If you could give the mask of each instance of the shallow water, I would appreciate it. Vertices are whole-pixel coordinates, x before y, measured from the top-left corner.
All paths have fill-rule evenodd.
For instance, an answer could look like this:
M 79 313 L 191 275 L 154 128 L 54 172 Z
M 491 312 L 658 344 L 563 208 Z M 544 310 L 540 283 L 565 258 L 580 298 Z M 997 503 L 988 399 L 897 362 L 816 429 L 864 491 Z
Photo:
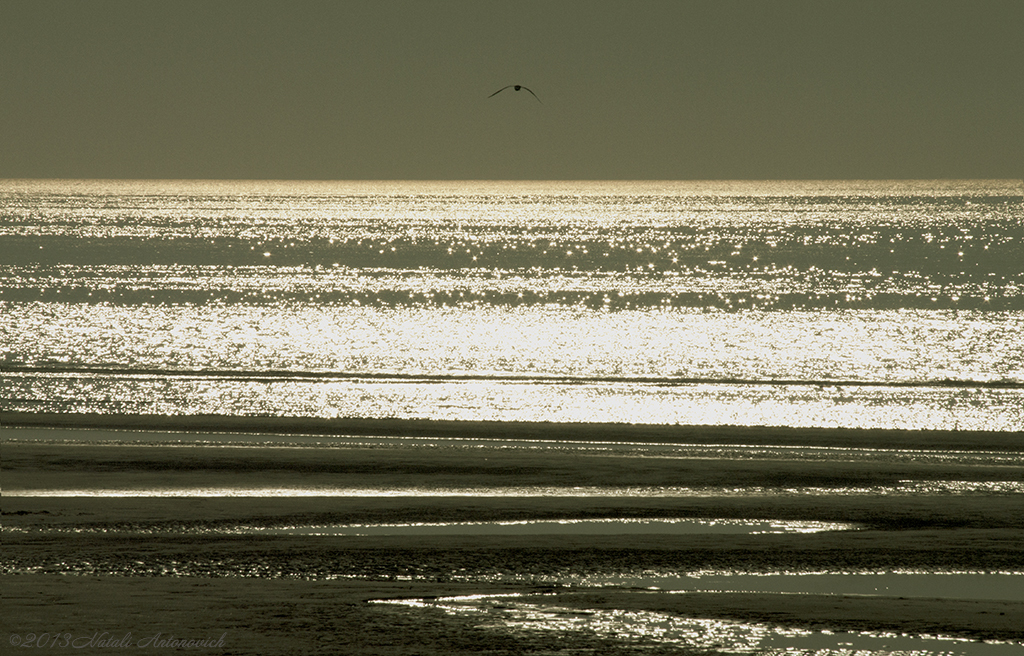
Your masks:
M 855 527 L 849 524 L 806 521 L 758 521 L 715 519 L 574 519 L 570 520 L 535 520 L 492 522 L 480 522 L 346 525 L 281 527 L 255 531 L 259 533 L 298 535 L 588 535 L 668 534 L 673 535 L 700 534 L 733 534 L 810 533 L 833 530 L 848 530 Z
M 649 643 L 677 645 L 681 647 L 710 649 L 731 654 L 763 654 L 767 656 L 813 655 L 821 656 L 1018 656 L 1023 647 L 1018 644 L 972 641 L 939 636 L 909 636 L 883 633 L 814 631 L 781 627 L 769 624 L 710 619 L 692 619 L 657 612 L 565 608 L 517 602 L 515 595 L 484 597 L 455 597 L 427 600 L 380 600 L 376 603 L 398 603 L 412 606 L 438 608 L 452 614 L 474 617 L 481 624 L 505 631 L 541 631 L 564 632 L 583 631 L 605 637 L 643 640 Z
M 771 488 L 750 486 L 697 488 L 666 486 L 649 487 L 639 486 L 604 487 L 596 486 L 552 487 L 534 486 L 512 487 L 468 487 L 450 486 L 438 487 L 364 488 L 323 486 L 211 487 L 68 488 L 3 490 L 4 497 L 183 497 L 204 498 L 227 497 L 541 497 L 718 497 L 769 496 L 774 497 L 828 495 L 904 496 L 909 495 L 1007 495 L 1024 493 L 1024 482 L 1008 481 L 909 481 L 904 484 L 892 486 Z
M 271 526 L 225 526 L 189 529 L 174 527 L 167 530 L 177 532 L 234 535 L 370 536 L 389 535 L 416 536 L 449 535 L 510 535 L 514 536 L 537 535 L 694 535 L 750 535 L 792 533 L 801 534 L 840 530 L 855 530 L 857 526 L 849 523 L 809 521 L 706 519 L 652 519 L 620 518 L 616 519 L 578 519 L 483 522 L 428 522 L 393 524 L 338 524 Z M 65 528 L 58 532 L 89 533 L 97 530 L 85 528 Z M 54 529 L 43 528 L 37 532 L 54 532 Z M 113 533 L 118 531 L 104 528 L 100 532 Z
M 813 572 L 788 573 L 784 572 L 750 573 L 736 572 L 679 574 L 672 572 L 659 573 L 648 572 L 625 576 L 604 576 L 582 577 L 578 584 L 582 586 L 607 586 L 640 588 L 669 591 L 763 592 L 797 594 L 841 594 L 988 600 L 1024 601 L 1024 572 L 981 573 L 961 572 Z
M 1024 431 L 1024 387 L 999 388 L 974 385 L 930 385 L 904 386 L 808 382 L 784 383 L 681 382 L 667 379 L 648 381 L 587 380 L 553 381 L 546 378 L 431 380 L 321 377 L 313 379 L 284 375 L 273 378 L 186 376 L 176 374 L 68 373 L 30 373 L 14 370 L 0 377 L 0 396 L 7 399 L 6 408 L 11 411 L 139 414 L 229 414 L 233 415 L 394 418 L 416 419 L 627 423 L 643 417 L 645 423 L 716 425 Z
M 462 451 L 471 452 L 487 449 L 541 453 L 598 453 L 618 456 L 698 458 L 741 460 L 764 459 L 776 460 L 861 462 L 907 462 L 940 464 L 1024 466 L 1024 451 L 1002 451 L 902 448 L 894 444 L 893 448 L 743 444 L 694 444 L 679 442 L 661 442 L 561 439 L 538 439 L 483 437 L 447 437 L 371 436 L 259 433 L 201 432 L 59 428 L 17 428 L 4 431 L 3 442 L 12 444 L 90 445 L 95 446 L 247 448 L 260 447 L 319 449 L 372 448 L 426 449 L 433 451 Z

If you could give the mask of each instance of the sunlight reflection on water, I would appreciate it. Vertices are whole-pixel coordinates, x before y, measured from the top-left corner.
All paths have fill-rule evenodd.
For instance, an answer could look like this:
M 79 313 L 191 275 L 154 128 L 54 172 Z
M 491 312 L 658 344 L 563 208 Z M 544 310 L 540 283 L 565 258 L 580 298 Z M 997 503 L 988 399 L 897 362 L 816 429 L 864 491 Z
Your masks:
M 554 534 L 576 535 L 583 534 L 607 535 L 632 534 L 737 534 L 810 533 L 856 528 L 853 524 L 810 521 L 762 521 L 719 519 L 624 519 L 531 520 L 498 522 L 395 524 L 389 525 L 313 526 L 281 527 L 257 531 L 261 533 L 311 535 L 531 535 Z
M 378 600 L 374 603 L 401 604 L 416 607 L 438 608 L 450 614 L 473 617 L 481 626 L 514 633 L 539 630 L 557 633 L 583 632 L 601 637 L 635 641 L 645 644 L 667 644 L 690 648 L 709 649 L 732 654 L 761 654 L 765 656 L 780 656 L 798 653 L 820 656 L 851 656 L 855 654 L 918 656 L 1014 656 L 1020 653 L 1021 645 L 972 641 L 931 636 L 910 636 L 887 633 L 814 631 L 758 623 L 713 619 L 688 618 L 659 612 L 641 611 L 585 609 L 530 604 L 517 601 L 517 595 L 452 597 L 429 600 L 416 599 Z
M 609 586 L 669 591 L 758 592 L 797 594 L 844 594 L 885 596 L 1017 601 L 1024 602 L 1024 572 L 944 572 L 940 573 L 907 571 L 893 572 L 768 572 L 756 573 L 734 572 L 695 572 L 683 575 L 675 572 L 642 572 L 631 575 L 602 576 L 598 575 L 581 577 L 578 584 L 585 587 Z
M 210 487 L 35 489 L 4 490 L 3 495 L 9 497 L 315 497 L 627 497 L 709 497 L 843 495 L 889 496 L 946 494 L 951 495 L 1007 495 L 1024 493 L 1024 482 L 1010 481 L 908 481 L 896 486 L 847 487 L 800 487 L 784 488 L 750 487 L 723 488 L 719 487 L 696 488 L 663 486 L 602 487 L 598 486 L 563 487 L 496 487 L 388 488 L 345 488 L 325 486 L 309 487 Z
M 802 534 L 843 530 L 856 530 L 856 524 L 837 522 L 767 520 L 612 518 L 608 519 L 575 519 L 478 522 L 427 522 L 396 524 L 340 524 L 261 526 L 249 525 L 214 527 L 201 527 L 173 526 L 155 529 L 133 528 L 127 530 L 83 527 L 37 529 L 33 532 L 98 533 L 158 533 L 162 532 L 236 535 L 370 536 L 379 535 L 427 536 L 432 535 L 604 535 L 654 534 L 665 535 L 706 534 L 755 535 L 790 533 Z M 27 530 L 4 527 L 3 531 L 22 532 Z
M 628 423 L 639 417 L 652 424 L 878 428 L 916 430 L 924 429 L 1018 431 L 1024 428 L 1024 389 L 911 387 L 749 383 L 677 384 L 665 379 L 652 382 L 546 382 L 542 379 L 506 380 L 438 380 L 308 379 L 283 376 L 268 378 L 234 378 L 76 373 L 45 375 L 13 372 L 0 376 L 4 410 L 67 413 L 202 415 L 399 418 L 408 419 Z
M 150 413 L 629 422 L 641 417 L 648 423 L 1020 430 L 1024 427 L 1024 362 L 1019 344 L 1023 321 L 1020 181 L 642 182 L 382 182 L 82 181 L 6 181 L 0 191 L 0 411 Z M 265 379 L 267 372 L 353 376 L 474 376 L 475 382 Z M 589 384 L 552 383 L 544 377 L 571 377 Z M 715 382 L 711 385 L 664 385 L 678 380 Z

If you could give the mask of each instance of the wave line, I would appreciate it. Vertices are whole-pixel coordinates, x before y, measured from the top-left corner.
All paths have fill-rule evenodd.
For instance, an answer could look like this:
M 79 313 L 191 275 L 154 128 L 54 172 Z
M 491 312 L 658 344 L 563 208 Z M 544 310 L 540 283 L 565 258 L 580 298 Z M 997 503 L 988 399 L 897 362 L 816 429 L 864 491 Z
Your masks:
M 805 386 L 826 388 L 859 387 L 909 388 L 937 387 L 959 389 L 1024 389 L 1024 381 L 1006 380 L 933 379 L 923 380 L 879 381 L 852 379 L 748 378 L 728 377 L 641 376 L 513 374 L 417 373 L 278 370 L 248 371 L 217 369 L 172 369 L 113 367 L 97 367 L 66 365 L 51 366 L 1 364 L 0 374 L 22 374 L 138 377 L 143 378 L 216 379 L 243 382 L 269 382 L 303 380 L 324 382 L 361 381 L 407 383 L 448 383 L 491 382 L 517 384 L 556 384 L 563 385 L 626 384 L 660 386 L 718 385 L 775 386 Z

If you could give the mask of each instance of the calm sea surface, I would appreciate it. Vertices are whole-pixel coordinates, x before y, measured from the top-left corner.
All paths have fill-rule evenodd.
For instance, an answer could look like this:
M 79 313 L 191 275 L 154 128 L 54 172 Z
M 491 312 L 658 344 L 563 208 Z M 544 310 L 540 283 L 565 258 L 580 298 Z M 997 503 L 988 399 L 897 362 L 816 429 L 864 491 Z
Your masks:
M 21 181 L 0 181 L 0 411 L 387 417 L 660 423 L 1024 430 L 1024 185 L 1019 181 L 866 182 L 273 182 Z

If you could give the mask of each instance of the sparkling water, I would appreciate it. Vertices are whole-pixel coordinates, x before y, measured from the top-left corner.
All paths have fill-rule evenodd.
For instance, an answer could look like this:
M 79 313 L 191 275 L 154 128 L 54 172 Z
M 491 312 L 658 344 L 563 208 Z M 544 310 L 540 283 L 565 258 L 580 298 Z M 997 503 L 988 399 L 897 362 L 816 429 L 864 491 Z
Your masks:
M 361 417 L 1024 430 L 1024 185 L 1018 181 L 861 182 L 412 182 L 0 181 L 0 411 Z

